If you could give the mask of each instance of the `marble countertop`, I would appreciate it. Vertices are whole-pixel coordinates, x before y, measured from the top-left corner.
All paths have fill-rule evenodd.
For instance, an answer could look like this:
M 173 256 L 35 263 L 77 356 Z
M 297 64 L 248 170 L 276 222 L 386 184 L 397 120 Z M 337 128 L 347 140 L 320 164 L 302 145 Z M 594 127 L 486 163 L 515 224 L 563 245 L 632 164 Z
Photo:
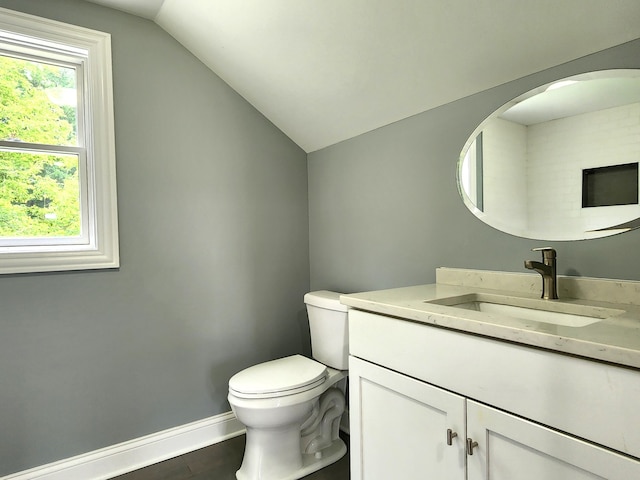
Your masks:
M 519 299 L 539 299 L 541 284 L 540 275 L 461 269 L 441 268 L 436 271 L 436 283 L 432 284 L 344 295 L 340 297 L 343 304 L 354 308 L 436 326 L 573 355 L 640 369 L 640 282 L 576 277 L 558 277 L 559 300 L 538 300 L 542 302 L 553 302 L 553 309 L 566 310 L 578 309 L 587 311 L 611 313 L 601 320 L 582 327 L 565 326 L 458 308 L 429 302 L 467 294 L 486 294 L 501 295 L 517 303 Z

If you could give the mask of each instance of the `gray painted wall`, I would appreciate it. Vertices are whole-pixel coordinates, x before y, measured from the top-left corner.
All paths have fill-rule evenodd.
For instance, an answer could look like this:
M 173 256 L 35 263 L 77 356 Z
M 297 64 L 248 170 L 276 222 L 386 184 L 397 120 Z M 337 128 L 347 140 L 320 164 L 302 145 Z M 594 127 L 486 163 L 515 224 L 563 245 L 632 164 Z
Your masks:
M 150 21 L 76 0 L 0 0 L 1 6 L 112 33 L 121 260 L 119 271 L 0 276 L 0 476 L 93 450 L 231 410 L 226 400 L 228 379 L 233 373 L 255 362 L 308 350 L 308 333 L 302 296 L 309 288 L 307 170 L 305 153 L 166 33 Z
M 523 259 L 538 259 L 539 255 L 529 249 L 549 243 L 514 237 L 484 225 L 464 207 L 456 188 L 456 162 L 464 143 L 479 123 L 502 104 L 536 86 L 567 76 L 592 70 L 611 68 L 640 68 L 640 39 L 518 80 L 437 108 L 313 153 L 308 156 L 309 182 L 311 287 L 351 292 L 429 283 L 435 281 L 435 267 L 443 266 L 524 272 Z M 559 273 L 586 276 L 640 280 L 640 230 L 604 239 L 572 242 L 552 242 L 558 251 Z

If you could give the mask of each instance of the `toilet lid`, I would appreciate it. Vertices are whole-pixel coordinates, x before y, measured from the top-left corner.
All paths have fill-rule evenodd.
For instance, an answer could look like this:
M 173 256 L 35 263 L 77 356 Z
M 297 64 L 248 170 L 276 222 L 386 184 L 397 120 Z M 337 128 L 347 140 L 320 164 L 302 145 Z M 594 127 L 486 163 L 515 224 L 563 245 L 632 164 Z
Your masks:
M 234 395 L 244 398 L 270 398 L 303 392 L 323 383 L 327 375 L 327 369 L 325 365 L 300 355 L 294 355 L 283 358 L 259 364 L 243 370 L 232 377 L 229 382 L 229 389 Z

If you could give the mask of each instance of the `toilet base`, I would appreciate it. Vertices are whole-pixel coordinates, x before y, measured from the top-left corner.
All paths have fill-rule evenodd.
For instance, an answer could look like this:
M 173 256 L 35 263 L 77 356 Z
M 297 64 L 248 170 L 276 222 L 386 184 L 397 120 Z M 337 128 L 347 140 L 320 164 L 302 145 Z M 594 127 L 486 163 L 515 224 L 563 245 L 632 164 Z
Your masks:
M 347 453 L 347 448 L 344 442 L 341 438 L 337 438 L 330 446 L 315 454 L 302 454 L 302 466 L 296 470 L 276 479 L 278 480 L 297 480 L 340 460 Z M 244 474 L 239 470 L 236 474 L 237 480 L 255 480 Z

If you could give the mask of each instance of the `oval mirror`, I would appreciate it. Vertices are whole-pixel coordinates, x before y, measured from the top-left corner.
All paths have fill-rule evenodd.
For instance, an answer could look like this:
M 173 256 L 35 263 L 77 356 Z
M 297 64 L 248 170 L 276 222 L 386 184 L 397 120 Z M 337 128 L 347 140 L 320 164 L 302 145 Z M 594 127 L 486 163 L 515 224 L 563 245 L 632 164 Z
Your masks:
M 640 70 L 607 70 L 578 75 L 550 83 L 518 97 L 496 111 L 477 128 L 464 146 L 458 165 L 458 186 L 465 205 L 482 221 L 506 233 L 537 240 L 575 240 L 604 237 L 640 227 L 638 164 L 640 157 Z

